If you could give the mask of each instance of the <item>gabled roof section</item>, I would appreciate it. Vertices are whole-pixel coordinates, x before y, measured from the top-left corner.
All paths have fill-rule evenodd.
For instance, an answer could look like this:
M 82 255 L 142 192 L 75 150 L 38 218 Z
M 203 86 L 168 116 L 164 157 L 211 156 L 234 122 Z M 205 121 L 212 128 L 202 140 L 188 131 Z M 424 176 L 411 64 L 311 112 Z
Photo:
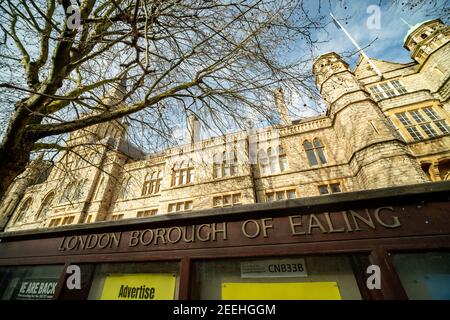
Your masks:
M 366 58 L 360 55 L 359 60 L 355 68 L 354 72 L 357 78 L 364 78 L 377 75 L 377 74 L 370 65 Z M 380 70 L 383 74 L 387 72 L 402 68 L 411 64 L 410 62 L 406 63 L 399 63 L 386 61 L 378 59 L 371 58 L 372 63 Z

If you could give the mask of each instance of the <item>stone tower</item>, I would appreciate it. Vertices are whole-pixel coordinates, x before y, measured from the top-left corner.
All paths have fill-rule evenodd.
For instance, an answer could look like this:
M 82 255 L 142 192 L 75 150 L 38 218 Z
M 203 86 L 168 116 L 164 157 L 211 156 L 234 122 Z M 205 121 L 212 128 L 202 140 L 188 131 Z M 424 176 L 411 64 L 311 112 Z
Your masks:
M 389 186 L 411 184 L 426 182 L 428 179 L 409 150 L 406 144 L 398 135 L 381 110 L 349 68 L 348 64 L 342 60 L 340 56 L 335 53 L 328 53 L 319 57 L 313 65 L 313 72 L 316 77 L 316 82 L 322 96 L 328 104 L 328 113 L 333 123 L 339 140 L 349 162 L 352 171 L 362 189 L 379 188 Z

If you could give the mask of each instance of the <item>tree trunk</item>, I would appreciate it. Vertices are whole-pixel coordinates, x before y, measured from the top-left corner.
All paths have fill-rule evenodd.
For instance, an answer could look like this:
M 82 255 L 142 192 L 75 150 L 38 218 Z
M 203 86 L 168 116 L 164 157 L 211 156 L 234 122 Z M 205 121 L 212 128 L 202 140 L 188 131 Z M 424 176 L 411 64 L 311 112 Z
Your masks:
M 16 177 L 20 175 L 25 169 L 30 159 L 30 155 L 36 139 L 28 134 L 26 129 L 28 124 L 33 123 L 39 123 L 42 119 L 41 117 L 31 116 L 29 112 L 24 108 L 18 108 L 14 113 L 7 129 L 3 140 L 0 146 L 0 201 L 4 202 L 6 193 Z M 9 217 L 4 217 L 4 212 L 0 212 L 0 231 L 3 231 Z

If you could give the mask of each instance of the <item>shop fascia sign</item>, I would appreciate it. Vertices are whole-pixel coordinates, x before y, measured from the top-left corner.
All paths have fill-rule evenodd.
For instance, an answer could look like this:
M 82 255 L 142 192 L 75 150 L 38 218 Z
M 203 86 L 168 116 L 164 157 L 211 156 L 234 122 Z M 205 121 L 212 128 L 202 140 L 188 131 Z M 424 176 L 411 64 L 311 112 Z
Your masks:
M 130 231 L 125 238 L 122 232 L 115 232 L 85 235 L 66 236 L 61 240 L 58 251 L 71 251 L 114 248 L 122 246 L 123 239 L 127 242 L 126 247 L 157 245 L 173 245 L 181 243 L 200 243 L 220 241 L 227 241 L 233 236 L 238 236 L 243 239 L 269 238 L 276 232 L 273 218 L 261 218 L 235 222 L 223 222 L 184 226 L 178 226 Z M 369 231 L 375 231 L 379 229 L 393 229 L 401 227 L 401 222 L 393 207 L 380 207 L 372 210 L 367 209 L 358 212 L 351 210 L 332 213 L 306 214 L 289 216 L 283 219 L 284 223 L 288 224 L 289 236 L 310 236 L 314 234 L 328 234 L 357 232 L 362 230 Z M 230 232 L 230 224 L 239 224 L 239 235 Z

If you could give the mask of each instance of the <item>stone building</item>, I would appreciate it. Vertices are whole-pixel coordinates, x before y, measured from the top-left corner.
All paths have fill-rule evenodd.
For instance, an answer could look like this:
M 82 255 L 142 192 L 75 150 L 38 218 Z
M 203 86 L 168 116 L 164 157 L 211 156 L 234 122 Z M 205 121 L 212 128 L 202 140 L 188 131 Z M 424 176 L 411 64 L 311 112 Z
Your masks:
M 413 27 L 405 38 L 404 47 L 411 52 L 412 62 L 404 64 L 372 59 L 373 63 L 383 73 L 381 78 L 363 57 L 353 70 L 337 53 L 328 53 L 319 57 L 313 66 L 317 86 L 328 107 L 326 115 L 298 120 L 290 120 L 281 90 L 276 90 L 274 104 L 280 114 L 280 124 L 263 130 L 235 133 L 199 141 L 199 125 L 194 116 L 190 116 L 188 130 L 189 138 L 187 144 L 152 155 L 145 155 L 126 140 L 127 125 L 119 120 L 97 125 L 71 134 L 68 144 L 74 146 L 82 142 L 93 142 L 92 147 L 74 147 L 73 152 L 59 154 L 58 165 L 50 167 L 41 159 L 35 160 L 22 175 L 18 177 L 1 203 L 0 214 L 6 231 L 31 229 L 141 217 L 288 199 L 412 184 L 450 179 L 450 27 L 437 20 L 430 20 Z M 123 83 L 111 95 L 110 99 L 121 99 L 125 87 Z

